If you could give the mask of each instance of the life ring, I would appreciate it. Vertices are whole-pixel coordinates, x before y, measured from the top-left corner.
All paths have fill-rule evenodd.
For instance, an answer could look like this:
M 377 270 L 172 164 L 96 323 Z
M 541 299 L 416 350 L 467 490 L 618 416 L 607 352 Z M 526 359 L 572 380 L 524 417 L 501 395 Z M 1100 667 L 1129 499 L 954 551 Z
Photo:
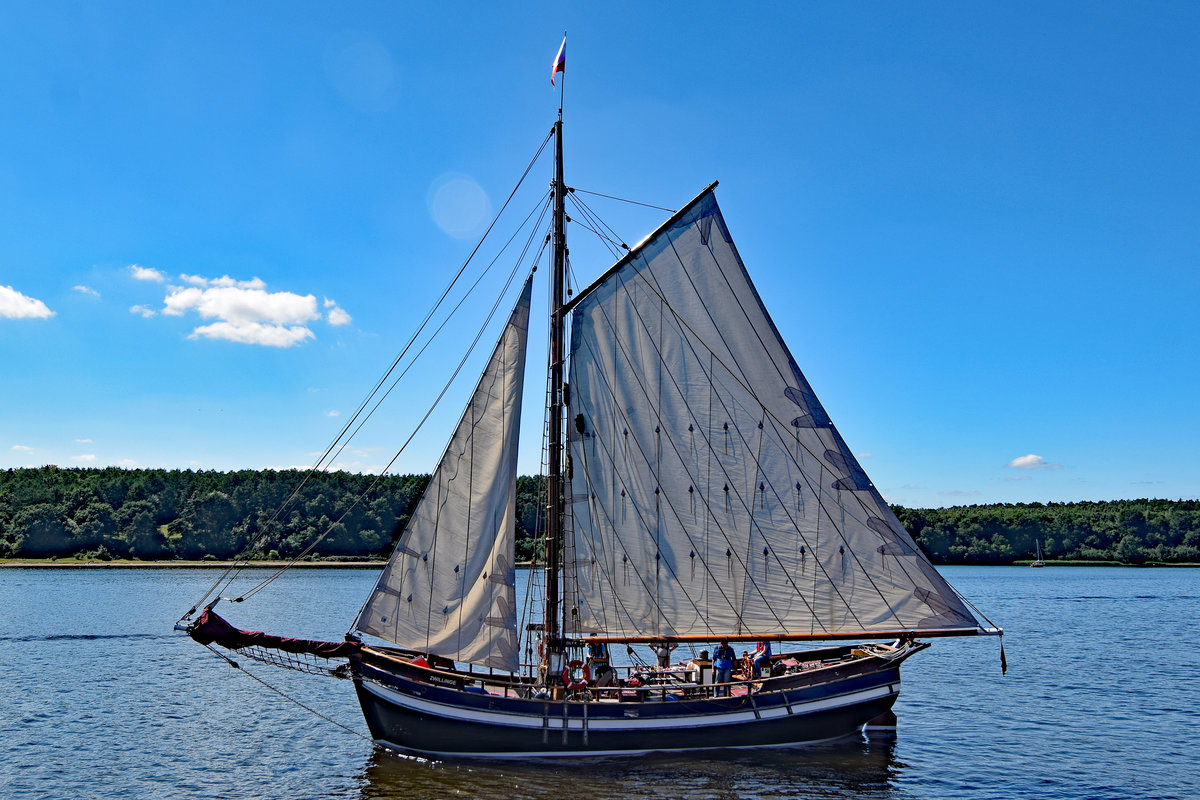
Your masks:
M 564 686 L 569 690 L 575 690 L 587 688 L 591 680 L 590 668 L 586 662 L 576 659 L 569 662 L 564 668 L 561 676 Z

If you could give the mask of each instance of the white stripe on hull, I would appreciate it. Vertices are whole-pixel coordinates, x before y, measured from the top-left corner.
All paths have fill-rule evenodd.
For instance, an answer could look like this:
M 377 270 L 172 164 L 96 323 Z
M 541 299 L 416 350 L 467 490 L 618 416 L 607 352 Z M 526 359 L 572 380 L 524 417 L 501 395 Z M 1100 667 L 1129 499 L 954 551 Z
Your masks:
M 791 712 L 785 707 L 759 708 L 757 715 L 753 709 L 734 711 L 663 717 L 639 717 L 626 719 L 588 718 L 586 728 L 595 731 L 631 731 L 689 729 L 709 725 L 725 725 L 775 719 L 830 710 L 879 699 L 898 694 L 900 681 L 896 680 L 886 685 L 820 699 L 791 703 Z M 561 701 L 544 701 L 552 710 L 548 715 L 521 714 L 465 708 L 431 701 L 399 692 L 369 681 L 362 681 L 363 688 L 384 702 L 426 715 L 472 723 L 528 729 L 542 729 L 548 716 L 551 730 L 562 731 L 564 720 L 560 714 L 554 714 L 553 709 L 561 709 Z M 568 730 L 584 730 L 584 718 L 573 717 L 565 720 Z M 630 704 L 630 711 L 640 707 Z M 588 755 L 601 754 L 588 751 Z

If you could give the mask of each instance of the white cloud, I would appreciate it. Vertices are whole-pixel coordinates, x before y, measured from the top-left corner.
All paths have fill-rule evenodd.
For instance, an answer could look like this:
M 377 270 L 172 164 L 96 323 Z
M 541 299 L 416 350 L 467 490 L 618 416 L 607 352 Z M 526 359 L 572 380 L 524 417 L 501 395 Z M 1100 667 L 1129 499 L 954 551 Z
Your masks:
M 236 323 L 222 321 L 205 326 L 197 327 L 188 337 L 192 339 L 204 338 L 233 341 L 240 343 L 289 348 L 310 338 L 315 338 L 311 330 L 302 326 L 282 326 L 254 322 Z
M 1027 475 L 1018 475 L 1016 476 L 1006 476 L 1005 479 L 1007 481 L 1028 481 L 1033 479 Z
M 315 297 L 308 295 L 303 296 L 288 292 L 269 293 L 260 288 L 220 287 L 202 289 L 193 288 L 173 288 L 165 298 L 164 314 L 179 316 L 194 310 L 203 318 L 210 319 L 214 318 L 237 325 L 251 323 L 265 323 L 277 325 L 298 325 L 319 318 Z
M 135 467 L 138 463 L 135 459 L 129 458 L 124 458 L 117 461 L 117 466 L 126 467 Z
M 341 412 L 337 410 L 331 410 L 324 412 L 326 416 L 331 417 L 336 417 L 340 416 Z
M 21 445 L 13 445 L 10 450 L 21 452 L 33 452 L 34 448 L 29 446 Z
M 332 309 L 328 311 L 327 318 L 330 325 L 339 326 L 349 324 L 352 320 L 351 315 L 339 307 L 335 305 Z
M 92 462 L 96 461 L 96 455 L 92 454 L 82 454 L 73 456 L 72 459 L 76 461 L 88 462 Z
M 156 269 L 143 267 L 136 264 L 128 266 L 129 272 L 135 280 L 163 283 L 166 279 L 165 274 Z
M 1006 465 L 1007 467 L 1027 470 L 1036 469 L 1059 469 L 1062 465 L 1047 463 L 1041 455 L 1029 454 L 1015 458 Z
M 178 277 L 179 284 L 168 284 L 161 311 L 142 304 L 130 306 L 130 312 L 148 318 L 158 314 L 179 317 L 194 313 L 207 323 L 194 328 L 189 339 L 213 339 L 273 347 L 291 347 L 316 337 L 308 324 L 323 318 L 316 296 L 285 291 L 269 291 L 266 282 L 257 277 L 242 281 L 225 274 L 216 279 L 193 274 L 183 274 Z M 327 320 L 333 325 L 349 324 L 351 317 L 331 300 L 324 298 L 324 308 L 328 310 Z M 150 271 L 161 277 L 162 273 Z
M 76 444 L 77 443 L 86 443 L 88 444 L 93 443 L 93 440 L 89 438 L 79 438 L 74 440 Z
M 183 276 L 193 286 L 169 288 L 162 313 L 173 316 L 182 316 L 191 311 L 206 319 L 216 319 L 215 323 L 195 328 L 189 338 L 222 339 L 241 343 L 280 347 L 291 347 L 315 336 L 305 324 L 321 317 L 314 295 L 300 295 L 290 292 L 267 292 L 263 281 L 257 278 L 247 281 L 237 281 L 227 276 L 213 280 L 195 276 Z
M 261 290 L 266 288 L 265 282 L 256 277 L 246 281 L 239 281 L 227 275 L 215 279 L 211 279 L 196 275 L 181 274 L 180 279 L 186 283 L 203 288 L 215 287 L 222 288 L 257 289 Z
M 42 301 L 25 295 L 10 286 L 0 285 L 0 316 L 12 319 L 33 318 L 48 318 L 56 315 Z
M 863 453 L 856 454 L 856 457 L 860 459 L 869 459 L 873 457 L 872 453 L 867 452 Z
M 98 291 L 85 285 L 76 285 L 72 287 L 74 291 L 87 295 L 99 298 L 101 296 Z

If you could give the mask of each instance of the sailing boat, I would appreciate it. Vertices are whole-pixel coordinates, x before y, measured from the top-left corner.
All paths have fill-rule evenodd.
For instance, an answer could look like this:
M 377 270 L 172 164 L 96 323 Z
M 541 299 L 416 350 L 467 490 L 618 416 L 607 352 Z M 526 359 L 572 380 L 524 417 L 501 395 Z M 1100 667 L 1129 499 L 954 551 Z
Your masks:
M 514 552 L 517 445 L 532 289 L 527 281 L 432 478 L 345 642 L 313 642 L 239 630 L 218 617 L 211 603 L 187 629 L 195 639 L 288 667 L 328 661 L 332 672 L 352 679 L 371 737 L 381 745 L 424 757 L 547 757 L 788 746 L 849 736 L 891 710 L 900 689 L 900 665 L 936 637 L 998 635 L 935 570 L 871 483 L 797 365 L 751 282 L 710 185 L 591 284 L 568 299 L 564 291 L 566 243 L 561 108 L 556 122 L 549 335 L 547 522 L 543 620 L 518 630 Z M 663 655 L 659 664 L 609 662 L 607 652 L 654 646 Z M 735 644 L 772 643 L 772 653 L 752 663 L 724 664 Z M 691 650 L 691 657 L 670 664 L 671 648 Z
M 1040 568 L 1045 566 L 1045 562 L 1043 560 L 1040 544 L 1040 540 L 1035 540 L 1036 548 L 1036 559 L 1029 566 L 1035 568 Z

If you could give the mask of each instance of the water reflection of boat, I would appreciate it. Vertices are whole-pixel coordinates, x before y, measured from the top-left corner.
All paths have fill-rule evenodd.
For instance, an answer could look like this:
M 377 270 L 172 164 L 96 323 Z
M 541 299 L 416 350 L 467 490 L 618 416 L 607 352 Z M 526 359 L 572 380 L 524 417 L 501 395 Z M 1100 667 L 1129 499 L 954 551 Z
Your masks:
M 360 779 L 360 800 L 388 800 L 399 797 L 412 798 L 501 796 L 515 800 L 560 800 L 564 797 L 631 797 L 670 800 L 716 797 L 819 797 L 828 800 L 896 800 L 896 781 L 902 775 L 906 766 L 895 758 L 894 746 L 857 739 L 844 740 L 787 751 L 768 750 L 755 752 L 721 751 L 699 755 L 658 754 L 634 758 L 605 758 L 601 774 L 595 768 L 564 767 L 560 761 L 505 761 L 502 766 L 489 762 L 472 761 L 467 769 L 458 764 L 434 763 L 404 757 L 380 748 L 371 754 Z
M 890 710 L 899 692 L 901 663 L 930 644 L 917 639 L 1000 633 L 982 623 L 921 552 L 860 466 L 801 372 L 744 267 L 710 185 L 590 285 L 568 299 L 565 292 L 566 225 L 561 109 L 554 127 L 548 377 L 547 438 L 546 553 L 541 621 L 518 630 L 515 596 L 515 479 L 532 276 L 523 289 L 433 477 L 352 629 L 388 644 L 301 642 L 239 631 L 206 607 L 191 635 L 292 667 L 292 655 L 346 660 L 371 734 L 377 742 L 427 756 L 522 757 L 785 746 L 843 737 Z M 692 660 L 668 665 L 613 665 L 603 676 L 588 647 L 690 647 Z M 757 642 L 826 642 L 819 649 L 774 652 L 763 670 L 721 671 L 725 648 Z

